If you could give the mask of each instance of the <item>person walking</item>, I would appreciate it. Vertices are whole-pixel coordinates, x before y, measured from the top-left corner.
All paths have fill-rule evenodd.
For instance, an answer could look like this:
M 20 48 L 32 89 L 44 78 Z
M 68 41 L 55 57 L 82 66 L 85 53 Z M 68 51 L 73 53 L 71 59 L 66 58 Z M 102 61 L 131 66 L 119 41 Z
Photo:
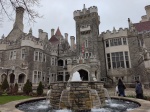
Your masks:
M 135 91 L 136 93 L 136 98 L 143 99 L 143 94 L 142 83 L 141 85 L 140 81 L 136 81 Z
M 121 79 L 118 80 L 118 86 L 117 84 L 118 88 L 118 96 L 122 96 L 125 97 L 125 90 L 126 88 Z

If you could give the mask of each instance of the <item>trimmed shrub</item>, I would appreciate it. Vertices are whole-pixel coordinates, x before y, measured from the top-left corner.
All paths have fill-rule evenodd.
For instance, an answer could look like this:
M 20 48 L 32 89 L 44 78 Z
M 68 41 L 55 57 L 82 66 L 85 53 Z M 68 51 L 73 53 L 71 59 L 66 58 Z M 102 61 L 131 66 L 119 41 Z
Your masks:
M 40 82 L 37 88 L 37 95 L 39 95 L 39 96 L 43 94 L 43 87 L 42 82 Z
M 30 81 L 28 80 L 30 79 L 28 79 L 23 88 L 23 90 L 24 94 L 29 95 L 30 92 L 31 94 L 32 90 L 32 85 Z
M 2 84 L 1 89 L 4 91 L 9 89 L 9 85 L 7 79 L 7 78 L 6 76 Z

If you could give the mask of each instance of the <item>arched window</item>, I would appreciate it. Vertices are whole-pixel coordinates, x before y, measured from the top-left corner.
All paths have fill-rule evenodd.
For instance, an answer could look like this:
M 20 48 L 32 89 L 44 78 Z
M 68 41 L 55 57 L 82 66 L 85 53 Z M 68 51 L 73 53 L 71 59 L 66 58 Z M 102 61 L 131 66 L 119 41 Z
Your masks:
M 6 74 L 2 74 L 1 77 L 1 82 L 3 82 L 6 77 Z
M 64 64 L 63 65 L 63 60 L 58 60 L 58 66 L 63 66 Z
M 10 75 L 10 83 L 14 83 L 15 79 L 15 76 L 12 72 Z
M 25 81 L 25 74 L 20 74 L 18 78 L 18 83 L 24 83 Z

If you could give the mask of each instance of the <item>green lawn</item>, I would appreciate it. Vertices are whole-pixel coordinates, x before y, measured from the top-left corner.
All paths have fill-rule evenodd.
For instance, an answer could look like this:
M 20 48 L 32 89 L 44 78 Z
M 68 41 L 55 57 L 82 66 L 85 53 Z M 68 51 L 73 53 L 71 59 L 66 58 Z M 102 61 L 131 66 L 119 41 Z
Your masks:
M 3 104 L 13 101 L 18 100 L 24 99 L 31 98 L 30 96 L 11 96 L 4 95 L 0 96 L 0 105 Z

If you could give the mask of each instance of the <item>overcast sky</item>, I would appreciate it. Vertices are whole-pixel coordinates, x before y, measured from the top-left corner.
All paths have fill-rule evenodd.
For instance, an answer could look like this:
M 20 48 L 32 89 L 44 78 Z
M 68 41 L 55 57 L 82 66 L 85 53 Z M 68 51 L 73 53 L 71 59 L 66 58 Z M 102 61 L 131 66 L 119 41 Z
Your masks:
M 33 35 L 38 36 L 38 29 L 43 29 L 43 31 L 47 32 L 50 38 L 51 33 L 51 29 L 54 28 L 55 30 L 59 27 L 62 34 L 67 33 L 69 34 L 69 38 L 71 36 L 75 36 L 76 38 L 75 29 L 75 22 L 73 18 L 73 12 L 76 10 L 80 10 L 83 8 L 83 4 L 85 4 L 87 8 L 91 6 L 97 6 L 98 8 L 98 13 L 100 16 L 100 20 L 101 22 L 99 28 L 100 26 L 100 32 L 102 32 L 108 30 L 112 30 L 114 26 L 117 30 L 121 27 L 126 28 L 124 27 L 128 27 L 128 24 L 127 19 L 130 18 L 133 23 L 137 23 L 141 20 L 141 16 L 146 14 L 144 6 L 145 7 L 146 5 L 150 5 L 150 0 L 41 0 L 41 7 L 37 9 L 41 16 L 42 14 L 44 18 L 36 19 L 36 23 L 35 23 L 30 26 L 27 23 L 25 19 L 24 24 L 24 32 L 27 34 L 31 26 L 32 27 L 33 33 Z M 8 20 L 6 17 L 3 23 L 3 24 L 0 28 L 0 37 L 3 33 L 6 37 L 11 30 L 13 26 L 13 22 Z

